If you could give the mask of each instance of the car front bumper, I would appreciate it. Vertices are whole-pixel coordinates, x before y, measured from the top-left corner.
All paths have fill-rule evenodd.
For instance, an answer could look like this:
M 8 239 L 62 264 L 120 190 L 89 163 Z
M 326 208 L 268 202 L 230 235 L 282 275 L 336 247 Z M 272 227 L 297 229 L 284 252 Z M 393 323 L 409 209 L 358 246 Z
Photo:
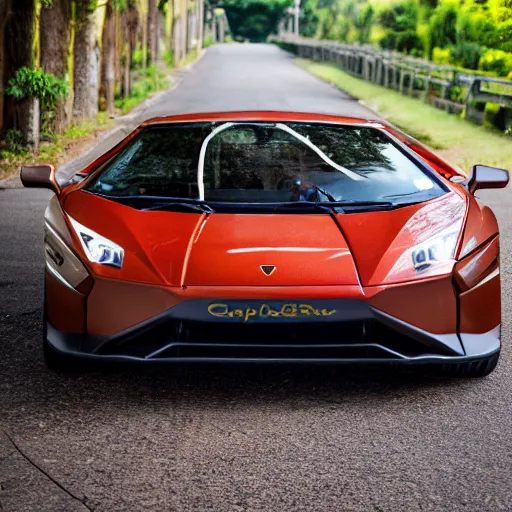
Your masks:
M 492 355 L 500 350 L 500 326 L 482 334 L 437 334 L 425 331 L 370 306 L 365 301 L 354 299 L 302 300 L 287 301 L 193 299 L 185 301 L 160 314 L 112 336 L 97 336 L 84 333 L 69 333 L 58 330 L 47 321 L 47 341 L 54 350 L 73 356 L 108 361 L 173 362 L 244 362 L 414 364 L 447 363 L 462 363 Z

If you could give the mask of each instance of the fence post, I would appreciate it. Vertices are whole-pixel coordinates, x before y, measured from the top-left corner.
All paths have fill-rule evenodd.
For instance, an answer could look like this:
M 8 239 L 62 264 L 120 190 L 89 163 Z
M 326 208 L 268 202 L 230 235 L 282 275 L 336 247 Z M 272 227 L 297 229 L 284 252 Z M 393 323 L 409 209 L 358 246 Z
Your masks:
M 404 81 L 406 74 L 409 74 L 404 69 L 400 68 L 399 71 L 400 75 L 399 80 L 399 92 L 402 94 L 404 94 Z
M 411 72 L 410 76 L 409 74 L 410 79 L 409 84 L 409 96 L 413 97 L 415 81 L 416 74 L 413 72 Z

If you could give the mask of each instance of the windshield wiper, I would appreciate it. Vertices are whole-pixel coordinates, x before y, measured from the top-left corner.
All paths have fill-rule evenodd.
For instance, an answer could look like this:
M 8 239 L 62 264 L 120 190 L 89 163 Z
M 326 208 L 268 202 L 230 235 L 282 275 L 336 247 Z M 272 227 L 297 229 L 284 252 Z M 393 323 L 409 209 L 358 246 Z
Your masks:
M 262 207 L 267 207 L 275 211 L 280 210 L 291 210 L 298 209 L 302 210 L 309 209 L 314 209 L 323 211 L 329 214 L 331 210 L 330 203 L 322 203 L 314 201 L 292 201 L 294 202 L 272 203 L 262 203 Z
M 339 207 L 344 211 L 350 210 L 365 211 L 391 210 L 413 205 L 418 203 L 418 201 L 408 202 L 375 201 L 345 200 L 347 201 L 325 202 L 319 203 L 326 206 Z
M 343 207 L 347 206 L 368 207 L 368 206 L 373 207 L 387 207 L 396 206 L 396 203 L 389 201 L 370 201 L 348 200 L 342 200 L 340 201 L 328 201 L 318 202 L 317 204 L 328 206 L 338 206 Z
M 168 202 L 162 203 L 144 208 L 141 208 L 142 211 L 174 211 L 182 209 L 187 210 L 191 210 L 196 211 L 202 213 L 213 213 L 215 210 L 205 203 L 193 203 L 174 201 L 170 201 Z

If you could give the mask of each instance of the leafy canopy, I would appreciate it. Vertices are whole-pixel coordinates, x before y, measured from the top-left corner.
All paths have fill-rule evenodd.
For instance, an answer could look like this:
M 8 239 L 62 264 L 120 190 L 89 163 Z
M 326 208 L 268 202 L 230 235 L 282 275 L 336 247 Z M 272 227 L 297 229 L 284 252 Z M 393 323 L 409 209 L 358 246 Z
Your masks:
M 263 41 L 271 34 L 276 32 L 278 23 L 285 14 L 287 8 L 293 5 L 293 0 L 222 0 L 217 5 L 224 8 L 232 31 L 235 36 L 257 42 Z

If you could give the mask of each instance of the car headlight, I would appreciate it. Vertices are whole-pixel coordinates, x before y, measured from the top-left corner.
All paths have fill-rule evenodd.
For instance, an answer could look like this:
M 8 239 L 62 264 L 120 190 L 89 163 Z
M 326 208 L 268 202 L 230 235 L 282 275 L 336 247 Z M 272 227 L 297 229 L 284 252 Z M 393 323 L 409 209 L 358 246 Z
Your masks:
M 437 262 L 441 262 L 453 259 L 455 255 L 455 251 L 458 238 L 458 232 L 450 232 L 448 233 L 439 235 L 431 239 L 412 248 L 411 255 L 413 267 L 416 272 L 420 272 L 427 269 L 433 264 Z
M 121 268 L 124 256 L 124 251 L 122 247 L 84 226 L 68 216 L 69 219 L 79 238 L 87 258 L 92 262 Z

